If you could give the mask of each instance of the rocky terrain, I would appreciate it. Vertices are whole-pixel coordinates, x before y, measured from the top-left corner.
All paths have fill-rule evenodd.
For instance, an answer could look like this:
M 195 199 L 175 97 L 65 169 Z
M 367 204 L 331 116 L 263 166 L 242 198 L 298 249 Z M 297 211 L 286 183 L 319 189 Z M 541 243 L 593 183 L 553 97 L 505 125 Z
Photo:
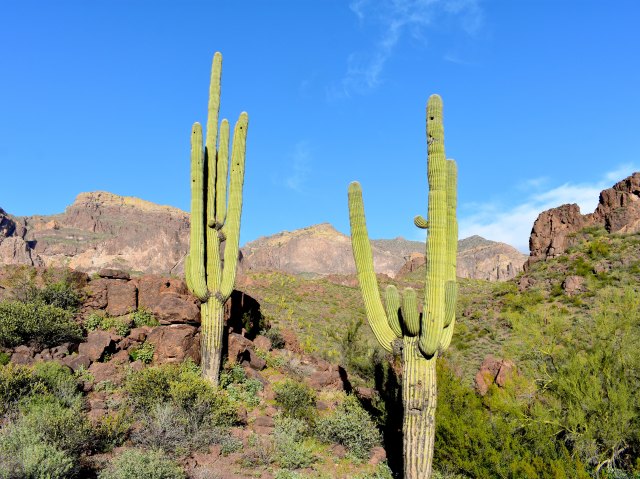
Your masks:
M 124 197 L 105 192 L 80 193 L 64 213 L 47 216 L 13 217 L 0 209 L 0 263 L 55 267 L 69 267 L 75 270 L 94 273 L 103 268 L 121 269 L 136 274 L 154 274 L 179 275 L 183 274 L 183 260 L 188 248 L 189 234 L 189 214 L 176 208 L 159 205 L 132 197 Z M 349 237 L 337 231 L 330 224 L 324 223 L 290 232 L 286 231 L 248 243 L 242 248 L 241 271 L 280 271 L 285 273 L 317 276 L 353 274 L 355 270 Z M 459 272 L 460 277 L 493 280 L 505 280 L 514 277 L 521 269 L 524 257 L 510 246 L 475 237 L 460 241 Z M 400 271 L 410 271 L 424 261 L 425 243 L 398 238 L 392 239 L 371 240 L 376 272 L 393 277 Z
M 479 236 L 475 235 L 458 242 L 457 276 L 461 278 L 478 279 L 493 281 L 505 281 L 513 278 L 522 271 L 527 256 L 510 245 L 485 239 Z M 425 257 L 423 253 L 412 253 L 407 261 L 398 272 L 398 276 L 403 276 L 423 268 L 425 264 Z
M 587 227 L 603 227 L 610 233 L 634 233 L 640 231 L 640 172 L 636 172 L 600 193 L 598 205 L 593 213 L 581 214 L 579 206 L 575 204 L 567 204 L 541 212 L 533 226 L 529 241 L 530 249 L 530 256 L 526 263 L 530 265 L 538 261 L 559 256 L 575 243 L 574 235 L 580 230 Z

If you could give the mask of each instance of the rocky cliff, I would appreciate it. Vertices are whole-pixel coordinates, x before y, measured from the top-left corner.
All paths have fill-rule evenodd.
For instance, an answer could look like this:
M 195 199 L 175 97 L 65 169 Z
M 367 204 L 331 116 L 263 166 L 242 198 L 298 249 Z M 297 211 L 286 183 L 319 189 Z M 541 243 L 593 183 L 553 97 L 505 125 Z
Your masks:
M 79 271 L 94 272 L 101 268 L 117 268 L 135 272 L 166 274 L 180 274 L 183 268 L 182 261 L 188 246 L 189 230 L 189 215 L 179 209 L 160 205 L 131 197 L 124 197 L 105 192 L 80 193 L 74 203 L 68 207 L 64 213 L 50 216 L 34 216 L 2 220 L 9 226 L 6 230 L 11 230 L 11 220 L 16 225 L 12 234 L 6 234 L 0 245 L 0 260 L 4 263 L 14 263 L 70 267 Z M 20 240 L 26 244 L 27 251 L 22 251 L 23 245 Z
M 325 275 L 332 274 L 354 274 L 355 270 L 350 238 L 334 229 L 330 224 L 324 223 L 293 231 L 286 231 L 267 237 L 263 237 L 247 244 L 242 248 L 243 256 L 241 262 L 242 271 L 276 270 L 294 274 Z M 419 242 L 410 242 L 399 238 L 402 243 L 397 249 L 402 250 L 398 253 L 392 240 L 371 243 L 374 256 L 374 267 L 377 272 L 393 276 L 405 261 L 403 253 L 410 252 L 413 243 L 413 249 L 424 248 Z
M 68 267 L 81 271 L 92 273 L 104 268 L 114 268 L 134 273 L 176 275 L 183 274 L 183 260 L 188 249 L 189 235 L 189 214 L 176 208 L 159 205 L 132 197 L 124 197 L 105 192 L 80 193 L 74 203 L 61 214 L 46 216 L 14 217 L 0 210 L 0 263 L 55 267 Z M 312 276 L 354 274 L 355 269 L 349 237 L 335 230 L 330 224 L 325 223 L 293 231 L 286 231 L 248 243 L 242 248 L 241 271 L 258 271 L 273 270 Z M 460 241 L 459 276 L 495 280 L 511 279 L 521 268 L 521 255 L 510 246 L 475 237 Z M 411 269 L 424 263 L 425 242 L 397 238 L 385 240 L 371 240 L 375 271 L 393 277 L 402 269 Z
M 480 279 L 492 281 L 505 281 L 514 277 L 523 270 L 523 266 L 527 256 L 508 244 L 492 241 L 476 235 L 459 241 L 458 246 L 457 269 L 457 276 L 463 278 Z M 425 267 L 425 257 L 423 253 L 413 253 L 398 272 L 399 277 Z
M 534 223 L 529 240 L 530 254 L 527 264 L 558 256 L 566 251 L 572 244 L 572 234 L 586 227 L 604 227 L 609 233 L 634 233 L 640 231 L 640 171 L 635 173 L 600 193 L 598 205 L 593 213 L 581 214 L 579 206 L 575 204 L 567 204 L 544 211 L 538 217 Z

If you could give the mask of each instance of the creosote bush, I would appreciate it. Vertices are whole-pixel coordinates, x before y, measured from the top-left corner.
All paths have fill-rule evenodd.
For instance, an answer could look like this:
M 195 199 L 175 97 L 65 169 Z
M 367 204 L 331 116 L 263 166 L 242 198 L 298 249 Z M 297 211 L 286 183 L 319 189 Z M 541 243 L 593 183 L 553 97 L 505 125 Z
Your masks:
M 72 313 L 59 307 L 38 302 L 24 303 L 17 301 L 1 301 L 0 306 L 0 346 L 11 347 L 21 344 L 32 343 L 44 347 L 54 346 L 67 341 L 79 341 L 82 337 L 81 328 L 74 322 Z
M 362 407 L 355 396 L 347 396 L 343 402 L 329 415 L 318 420 L 316 426 L 317 435 L 322 441 L 333 442 L 343 445 L 351 455 L 358 459 L 367 459 L 372 448 L 380 443 L 380 434 L 370 416 Z
M 283 382 L 274 385 L 275 399 L 276 405 L 282 409 L 282 413 L 286 416 L 298 419 L 312 419 L 316 406 L 316 396 L 315 391 L 303 383 L 288 379 Z
M 183 479 L 187 477 L 182 469 L 177 463 L 166 457 L 164 453 L 155 450 L 148 451 L 136 449 L 128 449 L 112 459 L 109 463 L 108 467 L 99 474 L 99 479 L 137 479 L 141 478 L 150 479 Z

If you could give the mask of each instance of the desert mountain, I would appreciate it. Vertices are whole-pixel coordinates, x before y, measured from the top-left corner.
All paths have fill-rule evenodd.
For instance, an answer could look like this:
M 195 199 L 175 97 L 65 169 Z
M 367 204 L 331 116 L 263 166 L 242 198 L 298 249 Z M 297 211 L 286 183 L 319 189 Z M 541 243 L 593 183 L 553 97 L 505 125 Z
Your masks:
M 13 217 L 0 209 L 0 263 L 42 266 L 64 266 L 87 272 L 94 272 L 103 268 L 115 268 L 137 273 L 171 274 L 178 275 L 183 274 L 183 260 L 188 248 L 189 234 L 189 215 L 184 211 L 131 197 L 125 197 L 105 192 L 80 193 L 64 213 L 46 216 Z M 293 274 L 319 275 L 338 274 L 353 274 L 355 270 L 349 237 L 339 232 L 329 224 L 325 223 L 293 231 L 286 231 L 247 243 L 242 249 L 241 269 L 245 271 L 275 270 Z M 502 280 L 511 278 L 521 270 L 525 257 L 510 246 L 476 237 L 459 241 L 459 276 L 479 279 Z M 424 262 L 425 243 L 399 238 L 372 240 L 375 270 L 393 278 L 399 271 L 411 271 Z
M 559 256 L 575 243 L 575 233 L 586 227 L 603 227 L 610 233 L 634 233 L 640 231 L 640 172 L 636 172 L 600 193 L 598 205 L 593 213 L 581 214 L 579 206 L 575 204 L 567 204 L 541 212 L 534 223 L 529 240 L 530 250 L 530 256 L 527 262 L 529 265 L 538 261 Z
M 523 265 L 526 260 L 527 256 L 508 244 L 492 241 L 475 235 L 458 241 L 457 276 L 462 278 L 479 279 L 494 281 L 505 281 L 513 278 L 523 270 Z M 398 276 L 403 276 L 424 267 L 425 263 L 425 257 L 423 253 L 413 253 L 398 272 Z

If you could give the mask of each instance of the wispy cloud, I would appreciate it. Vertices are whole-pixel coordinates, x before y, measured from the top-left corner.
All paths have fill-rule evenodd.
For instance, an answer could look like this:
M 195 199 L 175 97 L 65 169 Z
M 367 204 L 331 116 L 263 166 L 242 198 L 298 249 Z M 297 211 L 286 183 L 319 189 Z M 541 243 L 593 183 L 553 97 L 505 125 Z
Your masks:
M 296 144 L 292 153 L 290 156 L 291 160 L 291 169 L 290 173 L 285 179 L 285 185 L 289 188 L 297 192 L 302 192 L 307 179 L 311 171 L 311 167 L 312 157 L 310 148 L 308 143 L 305 139 Z
M 536 179 L 522 182 L 519 188 L 522 192 L 528 184 L 528 192 L 521 203 L 510 207 L 494 203 L 478 203 L 461 205 L 459 214 L 460 218 L 460 226 L 459 237 L 463 238 L 473 235 L 479 235 L 488 239 L 504 242 L 512 245 L 524 252 L 528 252 L 528 240 L 532 226 L 539 213 L 547 209 L 555 207 L 568 203 L 577 203 L 583 214 L 593 212 L 598 202 L 600 191 L 611 186 L 638 169 L 638 165 L 630 164 L 618 166 L 615 170 L 605 173 L 601 179 L 592 183 L 566 183 L 559 186 L 547 187 L 549 181 L 545 179 Z
M 385 65 L 392 56 L 403 36 L 408 35 L 424 43 L 427 37 L 426 32 L 437 17 L 444 16 L 455 17 L 463 31 L 469 34 L 475 33 L 482 26 L 482 13 L 477 0 L 353 0 L 349 6 L 352 12 L 356 15 L 362 26 L 372 24 L 378 28 L 370 51 L 352 53 L 348 58 L 347 72 L 338 85 L 333 85 L 328 91 L 328 97 L 335 98 L 368 93 L 380 85 Z

